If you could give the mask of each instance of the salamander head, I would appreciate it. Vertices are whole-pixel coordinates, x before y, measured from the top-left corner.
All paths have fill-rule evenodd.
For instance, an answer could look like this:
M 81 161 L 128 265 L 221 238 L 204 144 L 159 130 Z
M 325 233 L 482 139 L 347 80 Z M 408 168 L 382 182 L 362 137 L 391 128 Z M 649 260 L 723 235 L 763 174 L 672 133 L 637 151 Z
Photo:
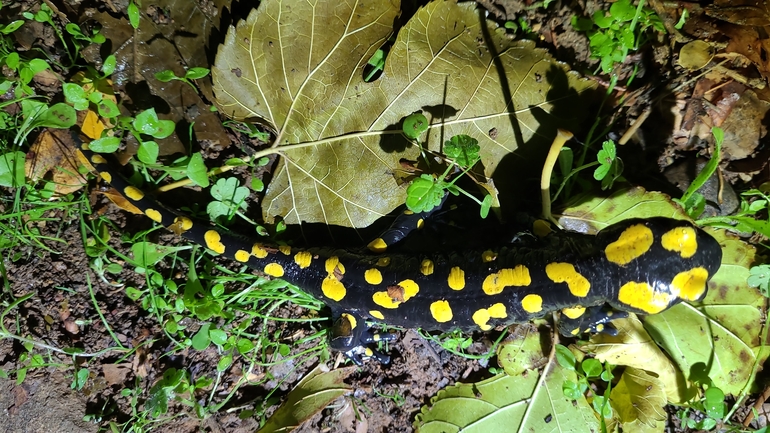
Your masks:
M 650 314 L 658 313 L 681 301 L 699 301 L 706 295 L 708 281 L 718 270 L 721 264 L 722 252 L 719 243 L 708 233 L 686 221 L 666 218 L 651 218 L 626 220 L 606 228 L 597 235 L 598 244 L 609 267 L 615 266 L 619 281 L 619 287 L 613 287 L 615 304 L 620 308 Z

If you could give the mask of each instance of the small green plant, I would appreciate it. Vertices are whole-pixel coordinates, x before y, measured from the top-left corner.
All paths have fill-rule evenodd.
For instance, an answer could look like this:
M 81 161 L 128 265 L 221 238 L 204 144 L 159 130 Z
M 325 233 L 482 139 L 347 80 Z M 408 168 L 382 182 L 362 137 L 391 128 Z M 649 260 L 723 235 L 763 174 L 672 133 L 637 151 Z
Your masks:
M 693 401 L 689 401 L 689 407 L 683 408 L 677 411 L 678 418 L 686 428 L 696 430 L 713 430 L 721 420 L 725 419 L 728 409 L 725 399 L 725 395 L 722 390 L 714 386 L 709 379 L 702 397 Z M 705 416 L 689 417 L 694 411 L 698 411 Z
M 169 70 L 162 71 L 155 74 L 155 78 L 162 82 L 169 82 L 175 80 L 181 81 L 189 85 L 195 90 L 195 86 L 192 80 L 203 78 L 207 76 L 210 72 L 208 68 L 194 67 L 187 70 L 183 76 L 177 76 L 173 71 Z
M 447 178 L 455 167 L 460 168 L 465 175 L 480 160 L 478 140 L 466 135 L 456 135 L 444 143 L 444 153 L 450 163 L 442 174 L 437 177 L 430 174 L 423 174 L 418 178 L 414 179 L 407 189 L 406 207 L 413 212 L 428 212 L 441 205 L 446 192 L 456 195 L 463 194 L 480 204 L 480 213 L 482 218 L 487 218 L 493 199 L 491 195 L 485 195 L 484 199 L 480 200 L 463 189 L 454 184 L 461 176 L 457 176 L 447 183 Z M 428 120 L 424 115 L 417 113 L 406 117 L 402 126 L 402 130 L 405 136 L 414 141 L 429 128 Z
M 770 297 L 770 265 L 766 264 L 750 267 L 750 274 L 747 280 L 748 285 L 759 289 L 763 296 Z
M 569 183 L 570 179 L 582 171 L 591 168 L 596 167 L 593 174 L 594 179 L 600 181 L 602 190 L 607 190 L 612 188 L 615 182 L 623 179 L 622 174 L 624 167 L 623 160 L 616 155 L 616 146 L 613 140 L 607 140 L 602 143 L 602 148 L 597 154 L 597 160 L 578 167 L 573 168 L 574 160 L 574 156 L 572 150 L 566 147 L 562 148 L 558 158 L 558 162 L 561 174 L 561 178 L 556 178 L 554 181 L 559 183 L 559 188 L 551 200 L 555 200 Z
M 574 354 L 566 347 L 562 345 L 556 345 L 556 358 L 559 365 L 568 370 L 573 371 L 577 374 L 578 382 L 567 380 L 563 383 L 562 388 L 564 395 L 572 400 L 576 400 L 584 396 L 591 388 L 590 384 L 596 382 L 602 382 L 606 388 L 603 394 L 598 394 L 594 393 L 591 400 L 592 406 L 597 413 L 602 415 L 602 419 L 611 419 L 613 415 L 612 407 L 609 403 L 609 398 L 611 390 L 611 385 L 613 377 L 611 364 L 603 364 L 599 361 L 593 358 L 587 358 L 578 363 Z
M 601 69 L 604 73 L 611 73 L 617 64 L 623 63 L 629 51 L 635 51 L 647 42 L 646 31 L 651 28 L 659 32 L 666 32 L 661 21 L 653 11 L 644 7 L 645 0 L 641 0 L 638 6 L 634 6 L 630 0 L 620 0 L 613 3 L 608 11 L 597 11 L 591 19 L 572 16 L 572 25 L 575 30 L 584 32 L 588 34 L 592 58 L 600 59 Z

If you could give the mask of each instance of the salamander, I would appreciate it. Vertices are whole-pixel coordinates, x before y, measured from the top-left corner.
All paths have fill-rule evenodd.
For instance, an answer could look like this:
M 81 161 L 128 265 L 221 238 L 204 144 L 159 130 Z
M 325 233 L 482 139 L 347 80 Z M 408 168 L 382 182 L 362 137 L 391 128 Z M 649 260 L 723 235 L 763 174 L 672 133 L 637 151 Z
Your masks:
M 101 176 L 121 192 L 148 217 L 188 239 L 270 276 L 284 279 L 328 304 L 337 318 L 332 330 L 332 347 L 342 351 L 357 363 L 371 356 L 385 363 L 389 358 L 366 347 L 379 339 L 393 339 L 393 334 L 378 335 L 367 328 L 364 321 L 382 322 L 386 325 L 442 331 L 487 331 L 499 326 L 526 322 L 554 311 L 561 311 L 560 330 L 565 336 L 603 330 L 615 311 L 648 314 L 659 313 L 682 301 L 699 301 L 706 295 L 708 281 L 720 267 L 722 253 L 719 243 L 706 232 L 687 221 L 667 218 L 630 219 L 608 226 L 595 235 L 556 232 L 535 243 L 512 244 L 483 250 L 438 251 L 431 253 L 390 253 L 386 247 L 408 235 L 413 226 L 419 226 L 427 215 L 404 213 L 389 230 L 368 245 L 373 252 L 331 248 L 294 248 L 236 236 L 170 211 L 145 197 L 144 193 L 121 178 L 101 155 L 92 153 L 84 145 L 84 152 Z

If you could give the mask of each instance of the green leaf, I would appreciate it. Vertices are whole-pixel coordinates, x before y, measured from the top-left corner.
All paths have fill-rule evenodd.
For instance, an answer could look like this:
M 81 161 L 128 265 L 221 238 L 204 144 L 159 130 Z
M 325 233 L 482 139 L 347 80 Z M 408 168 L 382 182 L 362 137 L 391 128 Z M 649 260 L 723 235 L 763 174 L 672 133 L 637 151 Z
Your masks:
M 91 141 L 88 145 L 89 149 L 94 152 L 101 153 L 113 153 L 119 148 L 121 140 L 117 137 L 111 136 L 113 137 L 107 136 Z
M 157 143 L 153 141 L 144 141 L 140 143 L 137 152 L 137 156 L 140 161 L 146 164 L 154 164 L 157 162 L 157 158 L 159 154 L 159 147 Z
M 407 189 L 407 195 L 406 204 L 408 209 L 416 213 L 429 211 L 440 205 L 444 195 L 444 188 L 436 183 L 432 176 L 424 174 L 419 178 L 414 179 Z
M 403 122 L 402 129 L 403 133 L 410 139 L 416 139 L 423 133 L 428 130 L 429 126 L 428 119 L 421 113 L 413 113 L 406 117 Z
M 247 187 L 240 186 L 238 178 L 230 177 L 232 178 L 221 179 L 217 180 L 216 184 L 211 188 L 211 196 L 217 200 L 235 205 L 245 210 L 248 204 L 246 200 L 250 193 Z
M 148 242 L 136 242 L 131 247 L 132 254 L 137 265 L 144 268 L 148 268 L 153 266 L 166 256 L 173 253 L 186 249 L 186 247 L 180 247 L 166 246 Z
M 208 175 L 208 171 L 201 154 L 196 152 L 190 157 L 190 161 L 188 163 L 186 172 L 188 177 L 196 184 L 204 188 L 208 187 L 210 183 Z
M 198 67 L 194 67 L 187 70 L 185 74 L 185 78 L 193 80 L 203 78 L 207 76 L 210 72 L 209 68 Z
M 114 71 L 116 67 L 116 59 L 115 55 L 109 55 L 104 61 L 102 67 L 102 71 L 105 76 L 110 76 Z
M 211 341 L 209 335 L 209 330 L 212 324 L 206 323 L 201 326 L 201 327 L 197 333 L 192 337 L 192 346 L 195 350 L 202 351 L 206 349 L 210 345 Z
M 233 359 L 231 355 L 225 355 L 219 360 L 217 364 L 216 369 L 218 372 L 223 372 L 225 371 L 232 365 Z
M 0 154 L 0 186 L 9 187 L 19 187 L 25 184 L 25 153 L 17 151 Z
M 215 344 L 220 346 L 225 344 L 227 340 L 227 333 L 219 329 L 213 328 L 209 330 L 209 336 L 211 341 Z
M 106 98 L 102 98 L 97 104 L 97 109 L 100 116 L 111 119 L 116 117 L 120 115 L 120 111 L 117 105 L 111 100 Z
M 467 135 L 462 134 L 451 137 L 450 140 L 446 141 L 444 147 L 444 153 L 450 158 L 454 160 L 462 168 L 469 168 L 478 161 L 480 148 L 476 139 Z
M 603 366 L 598 360 L 591 358 L 587 358 L 581 363 L 581 367 L 584 372 L 589 379 L 591 378 L 600 376 L 603 370 Z
M 162 82 L 169 82 L 178 78 L 172 70 L 163 70 L 165 71 L 161 71 L 154 74 L 154 77 L 158 80 Z
M 10 69 L 15 70 L 17 69 L 20 61 L 20 57 L 18 53 L 16 52 L 11 52 L 6 56 L 5 61 L 6 64 Z
M 561 367 L 571 371 L 575 371 L 576 361 L 574 354 L 566 347 L 562 345 L 556 345 L 556 358 L 558 363 Z
M 6 25 L 0 30 L 3 34 L 7 35 L 13 32 L 22 26 L 24 22 L 23 20 L 14 20 Z
M 74 126 L 77 120 L 77 113 L 73 107 L 65 103 L 57 103 L 44 111 L 37 117 L 33 123 L 35 127 L 44 127 L 62 129 L 66 129 Z
M 65 98 L 65 100 L 73 105 L 75 109 L 79 111 L 87 109 L 89 104 L 86 94 L 82 87 L 76 84 L 72 83 L 63 83 L 62 87 Z
M 127 12 L 130 24 L 134 29 L 138 29 L 140 22 L 140 12 L 137 6 L 133 0 L 131 0 L 127 8 Z

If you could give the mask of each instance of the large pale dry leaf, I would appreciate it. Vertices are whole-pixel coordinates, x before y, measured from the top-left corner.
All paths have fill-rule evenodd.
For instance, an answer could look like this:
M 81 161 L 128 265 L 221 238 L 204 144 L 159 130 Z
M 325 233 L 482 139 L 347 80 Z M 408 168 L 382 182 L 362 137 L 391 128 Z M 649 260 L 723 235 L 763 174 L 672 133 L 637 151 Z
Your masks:
M 400 135 L 400 122 L 406 115 L 422 110 L 432 125 L 420 139 L 428 149 L 440 151 L 441 142 L 456 134 L 469 134 L 479 141 L 485 173 L 499 177 L 504 157 L 525 147 L 542 156 L 542 144 L 551 140 L 558 127 L 570 128 L 586 110 L 577 110 L 583 92 L 593 86 L 570 73 L 530 41 L 512 41 L 470 3 L 457 5 L 454 1 L 435 1 L 420 9 L 400 31 L 387 59 L 382 78 L 373 83 L 364 83 L 362 67 L 389 36 L 399 8 L 398 0 L 363 2 L 349 0 L 267 1 L 229 32 L 212 69 L 216 98 L 222 112 L 237 119 L 257 119 L 275 131 L 277 138 L 273 148 L 282 156 L 263 203 L 263 215 L 268 222 L 280 214 L 289 223 L 316 222 L 355 227 L 366 226 L 404 202 L 405 190 L 398 182 L 400 159 L 417 159 L 420 152 Z M 542 159 L 533 163 L 521 156 L 511 161 L 537 167 Z M 505 195 L 505 181 L 496 183 Z

